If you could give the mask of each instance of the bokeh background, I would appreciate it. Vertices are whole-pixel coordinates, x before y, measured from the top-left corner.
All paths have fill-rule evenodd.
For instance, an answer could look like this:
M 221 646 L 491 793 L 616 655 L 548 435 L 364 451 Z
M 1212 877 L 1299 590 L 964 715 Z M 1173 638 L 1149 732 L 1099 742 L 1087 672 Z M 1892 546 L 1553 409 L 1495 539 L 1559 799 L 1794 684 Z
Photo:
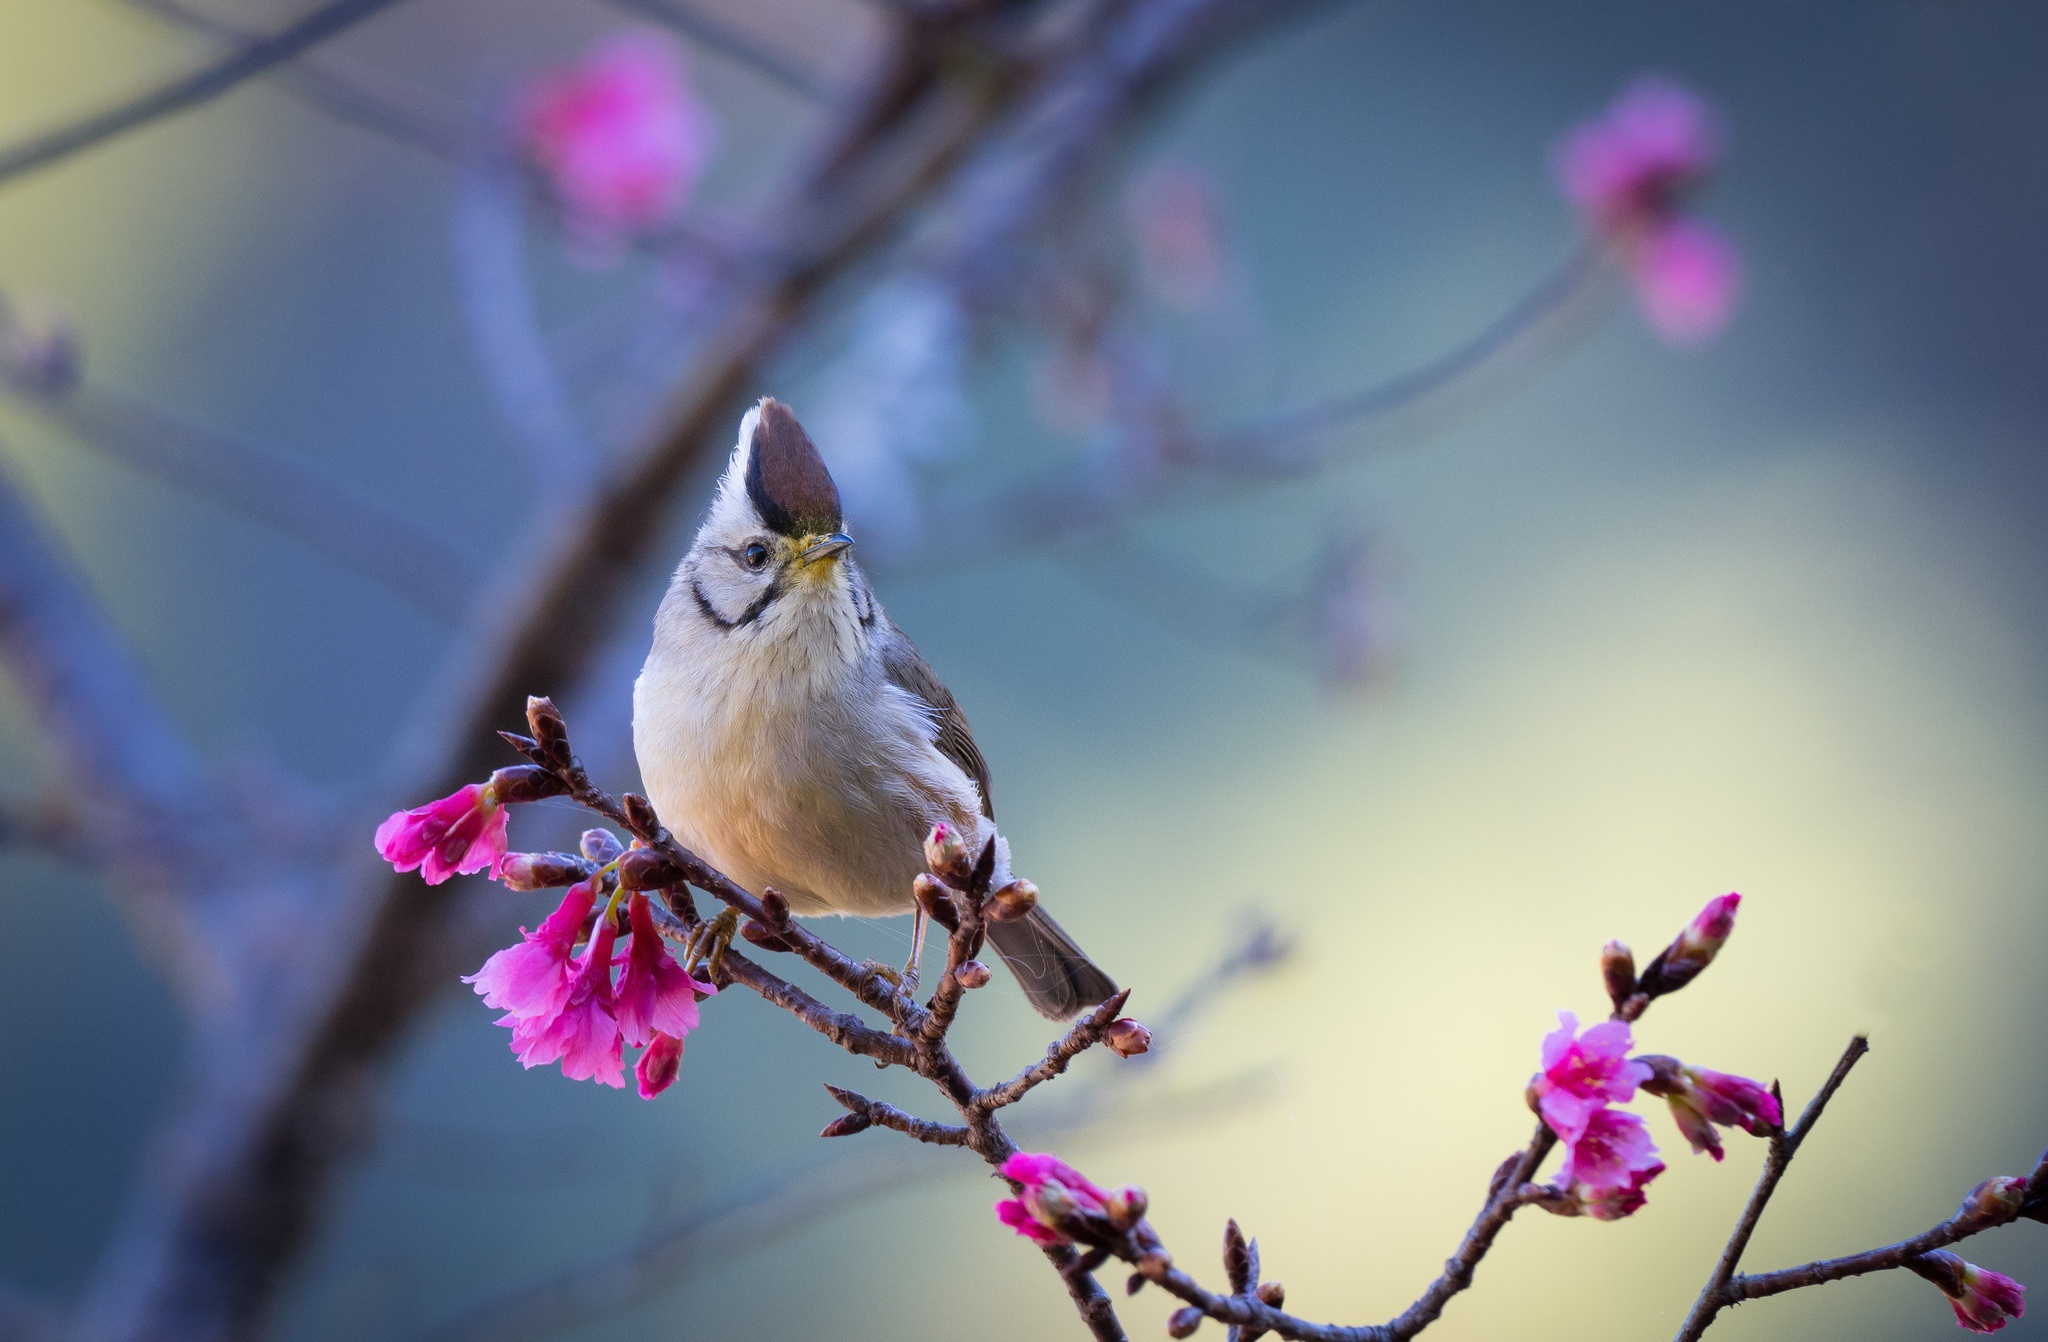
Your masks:
M 1209 965 L 1247 909 L 1265 909 L 1299 939 L 1289 964 L 1218 1002 L 1160 1065 L 1161 1096 L 1230 1081 L 1230 1104 L 1159 1101 L 1060 1146 L 1100 1180 L 1140 1182 L 1181 1260 L 1204 1265 L 1228 1214 L 1254 1232 L 1299 1313 L 1354 1322 L 1391 1317 L 1431 1278 L 1530 1120 L 1520 1094 L 1554 1010 L 1601 1011 L 1595 952 L 1611 936 L 1651 953 L 1712 894 L 1744 892 L 1740 929 L 1713 971 L 1638 1028 L 1644 1046 L 1811 1093 L 1854 1031 L 1874 1044 L 1772 1206 L 1747 1262 L 1778 1266 L 1886 1242 L 1939 1221 L 1980 1177 L 2028 1170 L 2048 1136 L 2041 1050 L 2048 788 L 2047 470 L 2048 11 L 2024 3 L 1326 4 L 1212 69 L 1150 123 L 1108 185 L 1169 159 L 1213 182 L 1246 296 L 1245 406 L 1344 391 L 1407 369 L 1481 329 L 1571 251 L 1577 227 L 1546 166 L 1553 138 L 1645 69 L 1682 77 L 1724 110 L 1730 153 L 1703 207 L 1740 243 L 1749 273 L 1744 308 L 1717 343 L 1674 352 L 1622 302 L 1513 386 L 1304 480 L 1146 519 L 1140 532 L 1186 584 L 1153 603 L 1042 554 L 887 578 L 881 595 L 970 711 L 1022 866 L 1148 1017 Z M 460 185 L 445 166 L 327 118 L 265 83 L 0 192 L 0 288 L 68 312 L 93 373 L 344 478 L 489 567 L 537 501 L 465 335 L 450 225 Z M 350 1166 L 274 1321 L 292 1342 L 411 1337 L 549 1273 L 618 1253 L 676 1213 L 815 1155 L 828 1080 L 923 1104 L 751 999 L 718 998 L 673 1090 L 656 1103 L 516 1067 L 487 1011 L 454 982 L 389 1073 L 375 1143 Z M 431 672 L 450 627 L 265 527 L 102 456 L 17 407 L 0 405 L 0 434 L 186 727 L 218 754 L 264 749 L 322 784 L 362 785 Z M 91 878 L 15 855 L 0 868 L 0 1275 L 61 1300 L 84 1284 L 176 1076 L 182 1040 L 169 995 Z M 1058 1284 L 987 1212 L 996 1185 L 961 1166 L 726 1249 L 655 1298 L 562 1335 L 1031 1339 L 1079 1335 Z M 1761 1146 L 1737 1134 L 1723 1166 L 1689 1156 L 1664 1115 L 1641 1103 L 1671 1164 L 1644 1212 L 1617 1225 L 1522 1215 L 1432 1336 L 1625 1339 L 1675 1330 L 1752 1184 Z M 418 0 L 335 42 L 332 57 L 466 113 L 626 21 L 599 4 Z M 17 134 L 99 105 L 209 50 L 112 1 L 0 0 L 0 127 Z M 1187 607 L 1311 572 L 1333 512 L 1361 519 L 1378 541 L 1386 661 L 1362 693 L 1219 636 Z M 692 77 L 724 126 L 704 200 L 736 209 L 760 198 L 797 151 L 815 110 L 712 51 L 693 52 Z M 1931 1340 L 1954 1328 L 1933 1288 L 1893 1273 L 1737 1309 L 1715 1336 Z M 971 374 L 967 462 L 1053 449 L 1031 410 L 1028 340 L 982 350 Z M 853 70 L 873 15 L 853 2 L 728 9 L 826 77 Z M 978 1074 L 1007 1074 L 1041 1049 L 1047 1031 L 1001 983 L 972 1002 L 964 1046 Z M 649 276 L 551 256 L 533 241 L 548 318 L 566 325 Z M 1976 1242 L 1968 1256 L 2035 1284 L 2048 1279 L 2048 1242 L 2026 1224 Z M 901 956 L 908 921 L 830 928 L 863 954 Z M 772 389 L 804 411 L 825 359 L 799 350 Z M 9 709 L 6 767 L 37 776 L 30 725 Z M 1159 1335 L 1166 1302 L 1149 1292 L 1124 1309 L 1135 1336 Z M 262 28 L 289 14 L 248 0 L 215 11 Z M 541 915 L 551 897 L 505 895 L 507 925 Z M 703 489 L 676 516 L 678 553 Z

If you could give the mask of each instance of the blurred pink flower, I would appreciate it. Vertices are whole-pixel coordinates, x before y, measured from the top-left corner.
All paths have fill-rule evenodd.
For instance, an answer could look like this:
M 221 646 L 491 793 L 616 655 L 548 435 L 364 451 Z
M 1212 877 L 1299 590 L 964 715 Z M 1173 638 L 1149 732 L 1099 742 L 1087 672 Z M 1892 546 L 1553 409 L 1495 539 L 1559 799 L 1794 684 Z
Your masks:
M 1578 1035 L 1578 1022 L 1573 1012 L 1559 1011 L 1560 1028 L 1543 1038 L 1541 1057 L 1543 1071 L 1533 1078 L 1528 1092 L 1533 1106 L 1557 1135 L 1567 1142 L 1575 1142 L 1589 1120 L 1610 1102 L 1627 1102 L 1637 1087 L 1651 1076 L 1650 1068 L 1627 1058 L 1632 1042 L 1629 1026 L 1621 1021 L 1602 1021 Z
M 1589 1199 L 1614 1190 L 1638 1190 L 1664 1168 L 1642 1118 L 1630 1112 L 1603 1107 L 1590 1115 L 1575 1136 L 1568 1138 L 1568 1153 L 1558 1179 L 1565 1186 L 1579 1185 Z
M 1718 333 L 1732 316 L 1740 292 L 1742 273 L 1738 252 L 1718 230 L 1693 219 L 1679 217 L 1642 240 L 1630 272 L 1638 302 L 1652 328 L 1670 344 L 1685 346 L 1701 344 Z
M 612 956 L 617 932 L 613 918 L 601 917 L 570 982 L 567 997 L 557 1012 L 524 1017 L 509 1014 L 496 1022 L 513 1030 L 511 1045 L 525 1067 L 530 1068 L 559 1060 L 564 1077 L 574 1080 L 594 1079 L 613 1088 L 623 1088 L 623 1038 L 613 1011 Z
M 639 1094 L 642 1098 L 651 1100 L 671 1085 L 678 1075 L 684 1044 L 682 1037 L 657 1033 L 637 1061 L 635 1071 Z
M 1601 117 L 1569 131 L 1555 150 L 1555 165 L 1561 188 L 1600 231 L 1611 236 L 1653 228 L 1674 216 L 1681 195 L 1701 180 L 1718 162 L 1722 149 L 1722 135 L 1712 110 L 1689 90 L 1669 79 L 1648 75 L 1626 88 Z
M 1668 1067 L 1652 1064 L 1656 1074 L 1644 1089 L 1667 1098 L 1675 1122 L 1695 1153 L 1707 1153 L 1720 1162 L 1724 1154 L 1716 1125 L 1741 1128 L 1759 1136 L 1767 1136 L 1783 1123 L 1780 1102 L 1763 1085 L 1746 1078 L 1661 1060 L 1673 1064 Z
M 569 888 L 558 907 L 533 933 L 521 928 L 523 942 L 493 954 L 475 975 L 463 977 L 463 982 L 471 984 L 487 1006 L 507 1011 L 515 1018 L 553 1017 L 566 1004 L 571 988 L 570 957 L 596 899 L 595 880 L 585 880 Z
M 467 874 L 490 868 L 493 878 L 507 849 L 507 814 L 491 786 L 472 784 L 447 797 L 415 809 L 395 812 L 375 830 L 374 841 L 377 852 L 401 873 L 421 869 L 427 884 L 438 885 L 456 874 Z
M 635 892 L 631 897 L 629 914 L 631 934 L 627 965 L 617 985 L 615 1015 L 626 1043 L 635 1046 L 649 1045 L 658 1034 L 678 1040 L 699 1027 L 698 999 L 715 994 L 715 986 L 695 981 L 672 957 L 655 926 L 646 895 Z
M 1638 301 L 1651 327 L 1670 344 L 1694 346 L 1714 336 L 1731 319 L 1741 288 L 1741 264 L 1734 246 L 1716 231 L 1680 211 L 1681 201 L 1719 161 L 1723 142 L 1717 119 L 1703 100 L 1673 81 L 1650 76 L 1629 87 L 1600 118 L 1575 128 L 1558 144 L 1554 162 L 1560 186 L 1630 275 Z
M 2024 1315 L 2024 1285 L 2011 1278 L 1971 1263 L 1948 1251 L 1934 1250 L 1907 1261 L 1906 1267 L 1938 1286 L 1949 1299 L 1959 1326 L 1974 1333 L 1992 1333 Z
M 998 1173 L 1023 1185 L 1020 1196 L 995 1202 L 995 1211 L 1000 1221 L 1021 1235 L 1043 1244 L 1071 1243 L 1075 1219 L 1093 1216 L 1107 1220 L 1110 1195 L 1053 1155 L 1018 1152 L 1005 1161 Z
M 547 176 L 575 229 L 600 242 L 653 229 L 672 219 L 690 195 L 716 149 L 716 116 L 693 94 L 678 52 L 659 34 L 635 29 L 599 42 L 576 66 L 537 77 L 522 97 L 517 120 L 523 151 Z

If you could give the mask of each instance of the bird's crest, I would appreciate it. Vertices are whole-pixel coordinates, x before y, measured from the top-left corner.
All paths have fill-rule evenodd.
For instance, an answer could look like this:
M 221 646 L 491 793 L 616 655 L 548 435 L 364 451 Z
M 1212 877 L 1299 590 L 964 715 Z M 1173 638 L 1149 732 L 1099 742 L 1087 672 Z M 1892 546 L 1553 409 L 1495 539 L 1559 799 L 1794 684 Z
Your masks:
M 749 416 L 754 422 L 744 475 L 745 493 L 767 527 L 785 536 L 800 537 L 840 531 L 843 525 L 841 502 L 837 487 L 814 443 L 789 409 L 772 397 L 764 398 Z

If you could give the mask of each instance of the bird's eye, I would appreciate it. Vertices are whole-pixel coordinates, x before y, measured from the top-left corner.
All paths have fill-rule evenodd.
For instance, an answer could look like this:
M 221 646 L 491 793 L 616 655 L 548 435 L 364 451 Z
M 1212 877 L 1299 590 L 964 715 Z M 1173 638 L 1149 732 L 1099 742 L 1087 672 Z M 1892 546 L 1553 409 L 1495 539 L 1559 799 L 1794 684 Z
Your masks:
M 746 546 L 743 552 L 743 560 L 748 568 L 755 571 L 761 570 L 765 565 L 769 556 L 768 548 L 760 542 L 755 542 Z

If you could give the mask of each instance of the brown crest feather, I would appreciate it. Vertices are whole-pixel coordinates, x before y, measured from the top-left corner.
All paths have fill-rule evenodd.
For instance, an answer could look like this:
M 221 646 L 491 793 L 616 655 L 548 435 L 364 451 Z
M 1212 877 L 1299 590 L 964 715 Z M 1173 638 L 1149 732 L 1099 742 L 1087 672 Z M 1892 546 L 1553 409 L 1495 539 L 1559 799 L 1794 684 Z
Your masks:
M 745 476 L 747 494 L 766 525 L 781 535 L 795 537 L 839 531 L 843 524 L 840 498 L 835 484 L 819 452 L 792 412 L 775 398 L 763 398 Z

